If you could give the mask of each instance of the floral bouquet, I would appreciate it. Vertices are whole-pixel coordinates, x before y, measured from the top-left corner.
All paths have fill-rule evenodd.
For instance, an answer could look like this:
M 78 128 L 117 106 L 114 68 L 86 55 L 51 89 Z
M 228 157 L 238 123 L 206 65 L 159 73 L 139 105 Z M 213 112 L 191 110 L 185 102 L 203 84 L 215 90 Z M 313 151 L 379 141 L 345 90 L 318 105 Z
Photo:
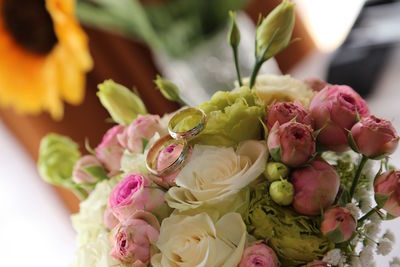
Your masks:
M 128 89 L 109 80 L 99 85 L 98 97 L 116 124 L 105 134 L 101 143 L 94 150 L 86 143 L 89 154 L 82 157 L 76 144 L 71 139 L 54 134 L 46 135 L 40 146 L 38 168 L 43 178 L 48 182 L 71 189 L 81 198 L 80 212 L 71 218 L 78 235 L 78 247 L 74 266 L 227 266 L 372 266 L 374 253 L 387 256 L 395 239 L 390 231 L 379 236 L 379 222 L 400 216 L 400 170 L 395 170 L 388 162 L 388 156 L 394 152 L 398 144 L 399 137 L 389 121 L 371 115 L 365 102 L 350 86 L 329 84 L 318 80 L 301 81 L 285 76 L 257 75 L 262 64 L 289 44 L 294 22 L 294 5 L 285 0 L 276 9 L 260 22 L 256 36 L 256 62 L 250 78 L 242 80 L 237 67 L 238 80 L 233 90 L 217 92 L 210 100 L 195 107 L 184 107 L 176 112 L 162 116 L 148 114 L 142 100 Z M 166 98 L 186 105 L 179 95 L 179 89 L 171 82 L 158 76 L 156 84 Z M 237 46 L 241 38 L 232 13 L 232 28 L 228 38 L 237 64 Z M 394 258 L 391 265 L 399 267 L 400 259 Z M 372 162 L 379 162 L 379 170 L 374 170 Z

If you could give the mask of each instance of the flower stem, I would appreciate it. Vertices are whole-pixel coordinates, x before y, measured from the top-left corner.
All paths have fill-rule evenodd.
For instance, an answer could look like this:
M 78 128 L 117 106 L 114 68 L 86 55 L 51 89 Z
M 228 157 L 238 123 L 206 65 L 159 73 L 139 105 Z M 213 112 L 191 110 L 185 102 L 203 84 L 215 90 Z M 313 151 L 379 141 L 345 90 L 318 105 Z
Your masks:
M 240 72 L 239 66 L 238 51 L 237 47 L 232 47 L 234 60 L 235 67 L 238 81 L 239 85 L 239 86 L 243 86 L 243 85 Z
M 249 85 L 250 89 L 253 88 L 254 84 L 255 84 L 256 78 L 261 67 L 263 63 L 263 61 L 256 60 L 251 76 Z
M 366 220 L 373 214 L 378 211 L 375 210 L 379 207 L 377 205 L 373 208 L 359 219 L 358 222 L 358 224 L 360 224 Z
M 350 201 L 353 198 L 355 191 L 357 185 L 360 177 L 361 175 L 362 170 L 366 163 L 368 159 L 367 157 L 363 155 L 360 163 L 356 172 L 356 173 L 355 177 L 351 186 L 350 193 Z

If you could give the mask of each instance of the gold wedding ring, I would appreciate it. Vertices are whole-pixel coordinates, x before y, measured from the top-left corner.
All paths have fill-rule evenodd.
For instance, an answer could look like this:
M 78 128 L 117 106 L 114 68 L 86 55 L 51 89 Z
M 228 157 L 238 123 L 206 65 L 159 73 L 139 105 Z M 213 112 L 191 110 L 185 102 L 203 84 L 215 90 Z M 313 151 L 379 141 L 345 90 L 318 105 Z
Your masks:
M 173 139 L 180 140 L 184 140 L 188 141 L 192 139 L 196 136 L 202 131 L 203 131 L 206 125 L 206 114 L 201 109 L 195 108 L 186 108 L 178 112 L 173 116 L 169 122 L 168 127 L 168 131 L 170 135 Z
M 183 167 L 187 157 L 190 151 L 190 147 L 185 140 L 177 140 L 173 139 L 170 135 L 165 135 L 155 142 L 150 149 L 146 157 L 146 167 L 150 173 L 156 176 L 162 176 L 170 174 Z M 157 166 L 157 162 L 158 156 L 162 150 L 172 144 L 182 145 L 183 148 L 180 154 L 176 160 L 168 166 L 163 169 L 159 170 Z

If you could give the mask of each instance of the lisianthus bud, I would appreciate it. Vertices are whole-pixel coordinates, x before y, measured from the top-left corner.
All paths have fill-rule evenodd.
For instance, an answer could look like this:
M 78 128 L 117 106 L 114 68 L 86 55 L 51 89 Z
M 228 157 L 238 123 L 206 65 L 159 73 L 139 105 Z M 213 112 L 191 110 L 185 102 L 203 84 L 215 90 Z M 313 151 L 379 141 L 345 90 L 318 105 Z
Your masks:
M 156 252 L 154 248 L 159 237 L 159 232 L 160 226 L 156 218 L 150 213 L 143 211 L 138 211 L 129 218 L 115 227 L 112 232 L 112 246 L 111 256 L 119 260 L 124 263 L 131 264 L 131 266 L 146 267 L 150 262 L 151 256 Z
M 321 232 L 331 240 L 336 243 L 339 243 L 347 241 L 350 239 L 356 229 L 357 224 L 355 219 L 352 215 L 350 211 L 345 208 L 341 207 L 334 207 L 329 209 L 324 213 L 324 217 L 321 224 Z
M 79 184 L 81 183 L 86 184 L 84 183 L 92 184 L 107 178 L 107 175 L 100 161 L 94 156 L 90 155 L 87 155 L 80 158 L 74 166 L 73 173 L 72 177 L 73 181 Z
M 69 138 L 53 133 L 45 136 L 41 141 L 39 150 L 38 169 L 41 176 L 46 182 L 56 185 L 71 187 L 73 167 L 80 157 L 80 153 L 77 144 Z
M 289 44 L 294 26 L 295 19 L 294 4 L 287 0 L 283 0 L 281 4 L 279 5 L 264 19 L 258 27 L 256 33 L 256 56 L 261 60 L 265 61 L 277 54 L 282 50 Z
M 274 251 L 268 246 L 261 241 L 258 241 L 246 247 L 243 253 L 242 258 L 240 262 L 238 267 L 277 267 L 281 265 Z
M 400 170 L 393 170 L 384 173 L 377 177 L 374 182 L 375 199 L 379 207 L 384 209 L 391 215 L 395 217 L 400 217 Z
M 123 148 L 118 141 L 117 135 L 121 134 L 124 130 L 124 126 L 117 125 L 108 130 L 104 136 L 101 143 L 97 146 L 95 150 L 97 158 L 102 162 L 105 167 L 112 175 L 116 173 L 120 170 L 121 163 L 121 159 L 123 152 Z
M 318 159 L 310 162 L 308 166 L 294 171 L 291 176 L 291 181 L 294 187 L 295 193 L 293 204 L 294 209 L 299 213 L 307 215 L 318 215 L 322 209 L 325 209 L 332 205 L 338 192 L 340 184 L 340 178 L 335 169 L 322 159 Z
M 282 179 L 280 178 L 285 178 L 288 176 L 289 170 L 287 166 L 279 162 L 269 162 L 268 164 L 267 162 L 266 168 L 264 172 L 264 174 L 269 181 L 272 182 L 278 180 Z
M 296 167 L 306 163 L 315 152 L 315 140 L 312 133 L 312 129 L 310 127 L 300 123 L 294 122 L 287 122 L 280 126 L 278 121 L 276 122 L 269 133 L 267 144 L 272 158 L 276 161 L 280 161 L 286 165 L 292 167 Z
M 171 101 L 174 101 L 180 103 L 184 105 L 185 104 L 183 100 L 182 100 L 180 96 L 179 89 L 176 84 L 166 79 L 163 79 L 161 76 L 157 75 L 157 77 L 155 81 L 154 81 L 157 87 L 165 98 Z
M 345 130 L 349 130 L 356 122 L 357 118 L 357 114 L 361 117 L 365 117 L 369 115 L 369 110 L 365 102 L 351 87 L 343 85 L 327 85 L 324 89 L 319 92 L 313 99 L 310 105 L 310 111 L 315 123 L 315 129 L 322 129 L 318 136 L 318 141 L 326 148 L 334 151 L 341 152 L 348 149 L 348 132 Z
M 183 145 L 179 143 L 180 144 L 172 144 L 166 147 L 162 150 L 161 151 L 157 158 L 157 171 L 161 171 L 165 169 L 175 162 L 179 157 L 181 154 L 183 150 Z M 174 185 L 175 183 L 175 179 L 179 173 L 179 170 L 162 177 L 159 177 L 161 184 L 162 184 L 168 187 Z
M 363 118 L 351 128 L 351 134 L 355 143 L 357 151 L 366 156 L 371 158 L 389 155 L 393 153 L 396 149 L 399 141 L 399 137 L 396 131 L 393 127 L 390 121 L 384 120 L 372 115 L 367 117 Z
M 164 134 L 164 130 L 160 123 L 160 117 L 157 115 L 139 115 L 130 125 L 126 127 L 122 133 L 118 135 L 118 140 L 122 147 L 129 150 L 132 153 L 142 153 L 144 150 L 145 144 L 153 137 L 156 132 L 160 133 L 160 135 Z
M 230 30 L 228 34 L 228 42 L 233 48 L 237 48 L 239 46 L 241 35 L 240 37 L 240 32 L 237 26 L 235 18 L 235 13 L 231 11 L 229 13 L 231 20 L 231 26 Z
M 292 102 L 279 102 L 281 103 L 276 103 L 269 106 L 266 124 L 269 131 L 277 121 L 281 125 L 294 119 L 296 122 L 304 124 L 313 127 L 313 120 L 311 116 L 307 110 L 298 102 L 290 103 Z
M 139 174 L 130 174 L 121 180 L 117 186 L 115 186 L 108 199 L 108 205 L 111 210 L 118 220 L 122 222 L 127 220 L 132 214 L 138 210 L 145 210 L 153 213 L 161 219 L 166 216 L 169 210 L 164 201 L 164 192 L 156 185 L 151 183 L 147 177 Z
M 317 78 L 310 77 L 310 78 L 305 79 L 304 81 L 313 91 L 318 92 L 320 91 L 328 85 L 329 84 L 325 81 L 321 80 Z
M 279 181 L 274 181 L 270 186 L 269 192 L 271 197 L 273 201 L 279 205 L 286 206 L 291 204 L 293 200 L 294 192 L 294 188 L 292 184 L 286 180 L 283 180 Z
M 139 97 L 127 88 L 111 80 L 107 80 L 98 85 L 99 90 L 97 94 L 103 106 L 107 109 L 111 116 L 114 121 L 120 124 L 125 125 L 130 123 L 140 114 L 146 114 L 147 112 L 145 105 Z

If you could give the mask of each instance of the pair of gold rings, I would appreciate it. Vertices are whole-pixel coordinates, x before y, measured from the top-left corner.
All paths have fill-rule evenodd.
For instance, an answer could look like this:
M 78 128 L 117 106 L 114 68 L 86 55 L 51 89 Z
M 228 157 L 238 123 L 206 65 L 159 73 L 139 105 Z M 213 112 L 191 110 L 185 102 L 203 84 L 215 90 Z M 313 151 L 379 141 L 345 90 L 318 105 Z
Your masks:
M 192 139 L 200 134 L 204 129 L 206 125 L 206 114 L 201 109 L 189 107 L 179 111 L 169 120 L 168 129 L 169 134 L 162 137 L 153 144 L 146 157 L 146 167 L 151 174 L 158 176 L 164 176 L 173 173 L 183 167 L 189 155 L 191 148 L 188 142 Z M 157 163 L 158 156 L 163 149 L 173 144 L 181 146 L 182 149 L 179 155 L 170 165 L 160 169 L 158 168 Z

